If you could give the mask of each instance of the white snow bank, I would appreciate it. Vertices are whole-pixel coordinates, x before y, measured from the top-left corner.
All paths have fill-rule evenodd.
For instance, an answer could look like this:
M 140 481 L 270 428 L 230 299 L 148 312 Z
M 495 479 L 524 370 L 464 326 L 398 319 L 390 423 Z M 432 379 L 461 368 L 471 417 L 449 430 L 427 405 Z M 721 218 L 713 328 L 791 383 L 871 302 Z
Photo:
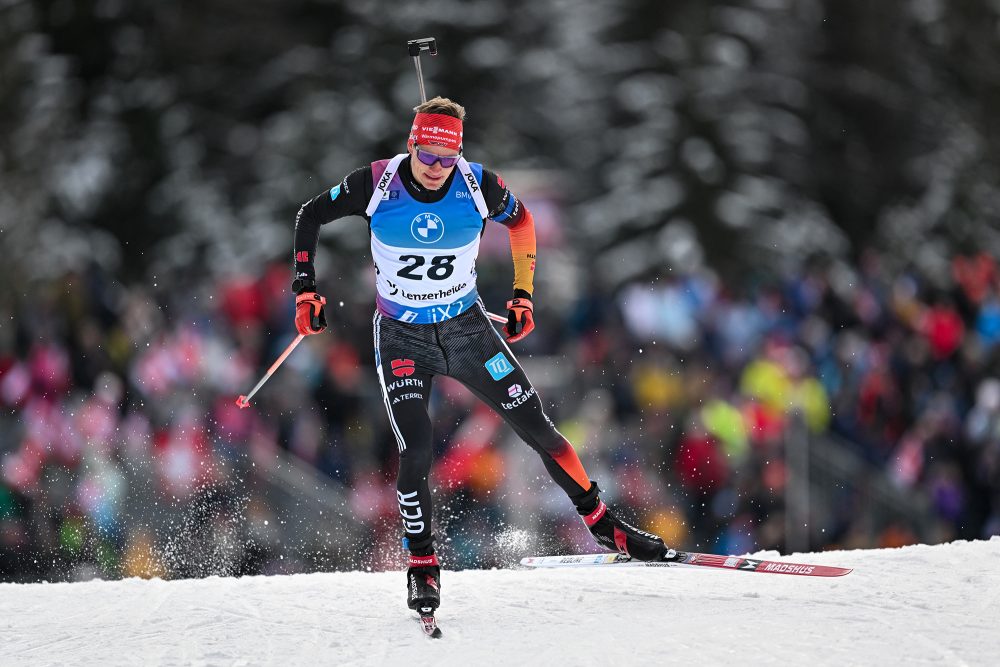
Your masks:
M 0 585 L 0 661 L 4 665 L 427 665 L 632 665 L 687 663 L 691 665 L 997 664 L 1000 659 L 1000 538 L 984 541 L 893 549 L 796 554 L 784 560 L 854 567 L 847 577 L 828 579 L 698 569 L 591 569 L 445 572 L 439 622 L 446 636 L 441 641 L 423 637 L 415 615 L 406 609 L 403 573 L 343 573 L 164 582 L 135 580 L 65 584 Z

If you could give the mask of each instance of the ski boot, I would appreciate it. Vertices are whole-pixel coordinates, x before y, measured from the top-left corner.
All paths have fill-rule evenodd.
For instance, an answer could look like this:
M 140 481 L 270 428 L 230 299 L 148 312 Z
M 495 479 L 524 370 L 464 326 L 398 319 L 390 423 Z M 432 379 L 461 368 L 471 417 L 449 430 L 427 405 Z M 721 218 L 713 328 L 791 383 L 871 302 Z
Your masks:
M 407 573 L 408 593 L 407 603 L 409 608 L 418 611 L 425 609 L 432 611 L 437 609 L 440 604 L 440 567 L 436 555 L 418 556 L 411 554 Z
M 409 567 L 407 573 L 408 607 L 419 614 L 425 634 L 433 638 L 441 638 L 441 631 L 437 626 L 434 614 L 440 603 L 440 566 L 435 554 L 431 554 L 423 556 L 410 554 Z
M 594 482 L 591 489 L 577 500 L 577 510 L 591 533 L 600 545 L 634 559 L 645 561 L 662 561 L 676 559 L 676 552 L 665 545 L 664 541 L 658 536 L 641 530 L 616 517 L 598 496 L 599 490 Z

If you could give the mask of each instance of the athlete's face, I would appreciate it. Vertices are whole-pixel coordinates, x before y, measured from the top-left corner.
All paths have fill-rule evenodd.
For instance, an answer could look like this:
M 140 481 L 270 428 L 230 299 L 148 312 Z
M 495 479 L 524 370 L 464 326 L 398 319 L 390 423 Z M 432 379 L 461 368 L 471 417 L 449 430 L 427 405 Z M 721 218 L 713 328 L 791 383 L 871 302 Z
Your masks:
M 455 165 L 446 168 L 442 166 L 440 161 L 435 161 L 433 165 L 427 165 L 418 158 L 417 149 L 425 155 L 430 154 L 454 159 L 458 155 L 452 150 L 438 146 L 429 145 L 425 146 L 414 146 L 409 148 L 411 169 L 416 180 L 423 187 L 429 190 L 438 190 L 455 169 Z

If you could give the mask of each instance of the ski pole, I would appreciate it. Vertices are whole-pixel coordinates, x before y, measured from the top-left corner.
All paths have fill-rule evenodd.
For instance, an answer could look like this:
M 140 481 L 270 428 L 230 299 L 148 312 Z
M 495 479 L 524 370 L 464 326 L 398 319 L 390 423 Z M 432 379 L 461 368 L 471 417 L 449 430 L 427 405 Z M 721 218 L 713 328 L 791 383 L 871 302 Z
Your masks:
M 305 337 L 304 334 L 299 334 L 288 346 L 284 351 L 271 366 L 266 373 L 248 395 L 242 395 L 237 398 L 236 403 L 240 408 L 245 408 L 249 406 L 249 401 L 265 383 L 290 354 L 301 341 Z
M 436 42 L 436 38 L 429 37 L 410 40 L 407 41 L 408 53 L 413 59 L 416 71 L 421 103 L 426 103 L 426 95 L 421 65 L 420 57 L 423 51 L 428 51 L 431 56 L 436 56 L 438 52 Z M 496 322 L 503 323 L 507 323 L 507 318 L 497 314 L 487 311 L 488 318 Z

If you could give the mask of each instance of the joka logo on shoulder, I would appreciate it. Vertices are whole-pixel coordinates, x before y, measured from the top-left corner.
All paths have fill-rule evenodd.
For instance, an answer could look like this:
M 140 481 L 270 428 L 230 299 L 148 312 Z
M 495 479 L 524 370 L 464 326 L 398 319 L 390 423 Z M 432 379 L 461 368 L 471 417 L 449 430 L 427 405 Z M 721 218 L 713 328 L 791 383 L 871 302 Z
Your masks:
M 486 368 L 494 380 L 498 381 L 505 377 L 515 370 L 513 365 L 508 361 L 503 353 L 499 353 L 485 363 Z
M 405 377 L 413 374 L 415 370 L 415 364 L 413 360 L 407 359 L 395 359 L 391 361 L 392 373 L 398 377 Z
M 426 212 L 418 215 L 411 221 L 411 235 L 419 242 L 429 244 L 439 241 L 444 236 L 444 224 L 440 217 L 432 213 Z

